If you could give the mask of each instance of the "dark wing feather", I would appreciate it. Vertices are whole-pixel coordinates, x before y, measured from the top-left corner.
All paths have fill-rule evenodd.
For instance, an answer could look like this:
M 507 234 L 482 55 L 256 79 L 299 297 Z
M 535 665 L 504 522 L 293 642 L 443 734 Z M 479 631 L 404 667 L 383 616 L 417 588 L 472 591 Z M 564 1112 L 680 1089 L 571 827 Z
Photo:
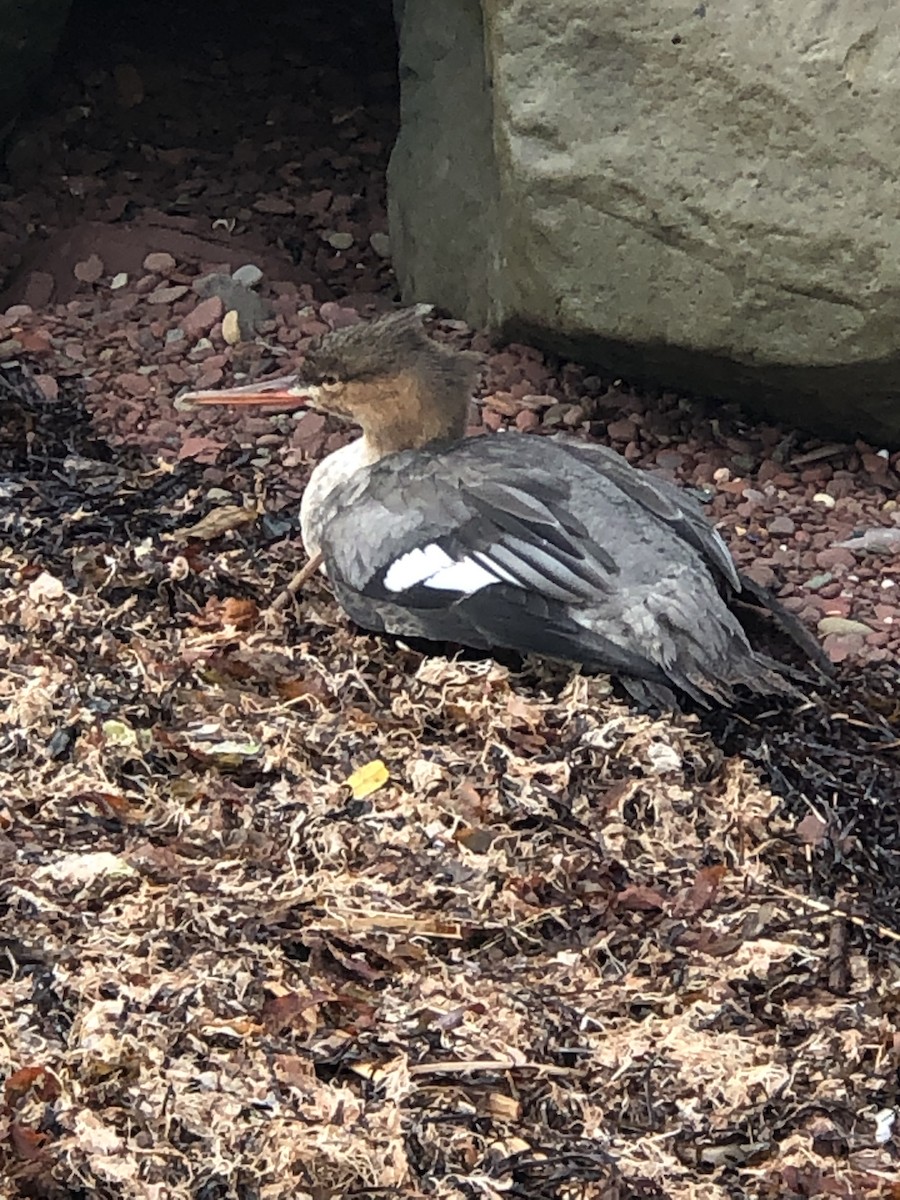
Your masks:
M 681 489 L 668 481 L 634 469 L 619 455 L 608 447 L 596 444 L 565 439 L 559 441 L 568 451 L 600 472 L 621 491 L 644 510 L 666 524 L 681 538 L 701 554 L 706 561 L 720 572 L 736 592 L 741 592 L 741 581 L 734 562 L 726 546 L 697 503 Z

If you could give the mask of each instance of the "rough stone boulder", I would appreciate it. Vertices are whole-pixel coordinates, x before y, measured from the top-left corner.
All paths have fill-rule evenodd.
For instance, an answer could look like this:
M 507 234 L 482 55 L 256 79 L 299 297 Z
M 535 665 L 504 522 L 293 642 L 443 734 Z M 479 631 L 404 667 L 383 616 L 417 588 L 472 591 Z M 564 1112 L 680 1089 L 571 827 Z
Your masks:
M 2 146 L 14 123 L 24 100 L 50 66 L 69 12 L 72 0 L 0 0 L 0 146 Z
M 803 425 L 900 444 L 900 22 L 894 0 L 749 0 L 741 4 L 668 0 L 454 0 L 436 21 L 431 0 L 407 0 L 400 8 L 402 127 L 390 168 L 392 246 L 406 300 L 429 301 L 511 336 L 528 337 L 626 376 L 738 399 Z

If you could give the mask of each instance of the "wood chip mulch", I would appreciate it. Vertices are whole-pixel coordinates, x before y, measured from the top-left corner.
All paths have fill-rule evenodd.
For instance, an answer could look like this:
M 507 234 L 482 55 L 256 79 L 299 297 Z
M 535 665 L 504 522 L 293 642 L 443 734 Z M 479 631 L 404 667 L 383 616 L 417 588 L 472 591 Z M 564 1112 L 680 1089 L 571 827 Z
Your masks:
M 0 810 L 0 1022 L 6 1078 L 0 1121 L 0 1164 L 12 1196 L 183 1197 L 381 1196 L 668 1197 L 895 1196 L 900 867 L 897 819 L 900 673 L 873 667 L 865 688 L 781 714 L 655 719 L 632 712 L 605 683 L 535 666 L 516 672 L 490 661 L 432 658 L 350 629 L 322 583 L 312 583 L 292 612 L 266 608 L 297 565 L 293 541 L 258 517 L 251 494 L 227 510 L 209 502 L 197 463 L 152 470 L 140 455 L 113 458 L 73 396 L 49 404 L 21 370 L 4 372 L 0 675 L 3 789 Z

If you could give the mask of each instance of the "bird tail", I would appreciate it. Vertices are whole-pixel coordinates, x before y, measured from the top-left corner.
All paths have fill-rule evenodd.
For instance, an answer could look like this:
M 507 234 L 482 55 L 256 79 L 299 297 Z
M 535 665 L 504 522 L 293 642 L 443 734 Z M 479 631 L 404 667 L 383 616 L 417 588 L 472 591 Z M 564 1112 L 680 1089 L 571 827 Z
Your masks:
M 811 663 L 821 675 L 830 680 L 834 674 L 834 668 L 818 642 L 803 623 L 792 613 L 788 611 L 771 591 L 743 574 L 739 574 L 742 591 L 739 597 L 732 597 L 731 605 L 739 610 L 739 618 L 748 609 L 752 619 L 763 626 L 772 626 L 788 637 L 802 653 L 806 663 Z M 787 673 L 809 680 L 806 674 L 787 667 Z M 754 603 L 749 603 L 747 597 Z

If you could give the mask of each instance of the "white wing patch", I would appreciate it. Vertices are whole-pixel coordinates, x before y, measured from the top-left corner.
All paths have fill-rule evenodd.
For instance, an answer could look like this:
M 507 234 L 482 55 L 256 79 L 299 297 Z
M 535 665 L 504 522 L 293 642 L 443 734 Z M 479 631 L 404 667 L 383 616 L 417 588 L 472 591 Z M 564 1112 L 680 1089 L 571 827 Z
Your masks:
M 481 553 L 455 561 L 437 544 L 432 544 L 410 551 L 393 562 L 385 574 L 384 585 L 389 592 L 400 593 L 421 584 L 432 589 L 471 595 L 485 587 L 504 581 L 515 582 L 514 577 L 507 571 L 493 562 L 488 555 Z
M 454 566 L 453 560 L 437 544 L 430 544 L 425 547 L 413 550 L 394 561 L 385 574 L 384 585 L 388 591 L 397 592 L 407 590 L 427 580 L 443 569 Z
M 444 568 L 425 581 L 425 586 L 432 589 L 457 592 L 461 594 L 470 595 L 489 585 L 499 582 L 499 576 L 493 574 L 469 556 Z

